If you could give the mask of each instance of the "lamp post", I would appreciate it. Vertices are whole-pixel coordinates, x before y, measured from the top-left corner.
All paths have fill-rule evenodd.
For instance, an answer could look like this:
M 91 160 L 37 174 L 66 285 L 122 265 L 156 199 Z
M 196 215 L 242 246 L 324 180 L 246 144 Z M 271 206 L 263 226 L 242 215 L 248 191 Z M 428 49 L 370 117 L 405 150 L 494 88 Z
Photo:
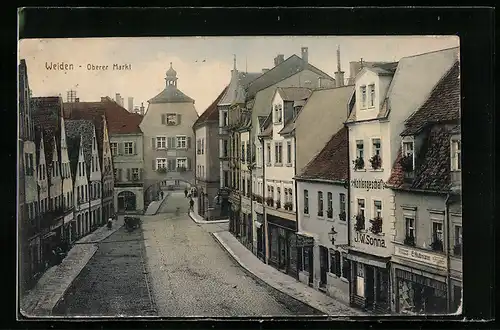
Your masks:
M 335 244 L 335 237 L 337 233 L 335 230 L 334 226 L 332 226 L 331 230 L 328 234 L 330 240 L 333 245 Z

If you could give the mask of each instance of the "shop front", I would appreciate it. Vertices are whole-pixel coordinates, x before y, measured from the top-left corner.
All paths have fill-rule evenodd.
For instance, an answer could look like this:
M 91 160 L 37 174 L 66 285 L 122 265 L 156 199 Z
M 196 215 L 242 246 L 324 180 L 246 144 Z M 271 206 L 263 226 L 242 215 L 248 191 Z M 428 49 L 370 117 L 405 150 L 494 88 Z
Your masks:
M 298 277 L 299 281 L 312 287 L 313 287 L 314 283 L 314 237 L 303 233 L 298 232 L 297 235 L 297 243 L 296 241 L 298 260 Z
M 350 304 L 356 307 L 378 313 L 388 313 L 390 310 L 390 257 L 380 257 L 373 255 L 366 254 L 353 250 L 349 250 L 347 257 L 351 262 L 351 276 L 350 283 L 351 287 Z
M 297 222 L 267 214 L 268 234 L 269 249 L 270 253 L 269 260 L 269 264 L 275 268 L 287 274 L 296 278 L 298 277 L 297 266 L 297 253 L 296 242 L 297 238 L 296 233 L 297 228 L 296 223 Z
M 448 310 L 446 259 L 444 255 L 406 246 L 396 245 L 393 260 L 393 269 L 395 305 L 395 312 L 403 314 L 445 314 Z

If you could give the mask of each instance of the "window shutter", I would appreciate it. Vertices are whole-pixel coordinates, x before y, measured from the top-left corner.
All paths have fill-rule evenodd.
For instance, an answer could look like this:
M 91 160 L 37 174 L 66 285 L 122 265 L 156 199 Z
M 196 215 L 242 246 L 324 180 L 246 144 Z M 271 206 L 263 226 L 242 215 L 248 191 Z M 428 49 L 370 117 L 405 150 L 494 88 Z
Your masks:
M 168 170 L 171 171 L 175 170 L 176 165 L 175 163 L 175 159 L 171 159 L 171 158 L 167 160 L 168 164 Z
M 167 123 L 165 121 L 165 116 L 167 115 L 163 114 L 161 116 L 161 123 L 163 124 Z
M 138 177 L 139 175 L 139 180 L 142 180 L 143 174 L 143 169 L 141 168 L 139 168 Z
M 167 149 L 172 149 L 173 147 L 172 139 L 171 137 L 167 137 Z
M 122 169 L 117 169 L 117 181 L 121 181 Z
M 136 143 L 134 142 L 132 142 L 132 154 L 136 155 Z
M 177 125 L 180 125 L 181 123 L 181 114 L 177 114 Z
M 190 149 L 191 147 L 191 137 L 187 137 L 187 149 Z
M 119 155 L 123 155 L 125 154 L 124 149 L 124 143 L 119 143 Z
M 127 173 L 127 181 L 131 181 L 131 169 L 129 168 L 126 169 Z
M 191 158 L 187 158 L 186 165 L 186 170 L 191 170 Z
M 156 163 L 155 159 L 152 159 L 152 169 L 155 170 L 156 170 Z
M 153 136 L 152 141 L 152 145 L 151 145 L 153 150 L 157 149 L 156 148 L 156 140 Z

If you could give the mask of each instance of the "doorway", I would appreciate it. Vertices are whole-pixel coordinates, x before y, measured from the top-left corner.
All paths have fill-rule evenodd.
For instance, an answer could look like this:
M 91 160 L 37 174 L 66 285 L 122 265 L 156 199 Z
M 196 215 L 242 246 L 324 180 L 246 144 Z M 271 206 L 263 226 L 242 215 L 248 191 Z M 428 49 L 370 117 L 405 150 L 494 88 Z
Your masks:
M 118 194 L 118 210 L 121 211 L 131 211 L 136 210 L 136 197 L 134 193 L 129 191 L 124 191 Z
M 326 288 L 327 281 L 328 261 L 328 250 L 327 248 L 323 246 L 319 246 L 320 256 L 320 282 L 319 284 L 320 288 Z
M 366 273 L 365 276 L 366 285 L 365 290 L 365 299 L 366 307 L 370 309 L 373 305 L 374 301 L 374 282 L 375 278 L 374 273 L 374 268 L 371 266 L 366 265 L 365 268 Z

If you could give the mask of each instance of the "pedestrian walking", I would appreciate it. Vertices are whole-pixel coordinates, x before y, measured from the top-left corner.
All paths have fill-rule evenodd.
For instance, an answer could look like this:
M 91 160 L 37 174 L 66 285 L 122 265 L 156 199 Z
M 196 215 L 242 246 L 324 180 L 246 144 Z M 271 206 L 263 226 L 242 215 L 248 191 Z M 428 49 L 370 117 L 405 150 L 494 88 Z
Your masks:
M 189 202 L 190 210 L 191 211 L 195 210 L 194 209 L 194 200 L 191 198 Z
M 184 191 L 185 197 L 186 198 L 187 198 L 188 192 L 187 188 L 186 187 Z
M 162 190 L 160 193 L 161 198 L 162 200 L 164 196 L 164 192 Z

